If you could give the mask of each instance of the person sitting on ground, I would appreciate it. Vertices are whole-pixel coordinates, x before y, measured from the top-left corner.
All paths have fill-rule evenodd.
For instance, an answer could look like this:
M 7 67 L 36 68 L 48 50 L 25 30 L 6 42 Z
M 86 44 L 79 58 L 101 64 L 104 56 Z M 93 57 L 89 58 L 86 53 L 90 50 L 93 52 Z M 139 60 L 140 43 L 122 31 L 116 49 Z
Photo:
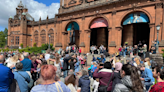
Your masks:
M 43 80 L 43 82 L 39 85 L 34 86 L 31 91 L 32 92 L 71 92 L 71 91 L 63 82 L 59 81 L 58 82 L 54 79 L 56 75 L 56 70 L 57 70 L 55 66 L 51 65 L 43 65 L 41 68 L 41 77 Z
M 20 62 L 15 64 L 17 65 L 15 66 L 17 70 L 18 71 L 14 72 L 14 79 L 16 79 L 18 83 L 19 87 L 21 91 L 22 92 L 29 92 L 28 84 L 30 81 L 30 77 L 27 72 L 23 71 L 22 72 L 23 64 Z
M 93 74 L 93 77 L 98 78 L 99 78 L 100 83 L 99 86 L 99 87 L 104 86 L 106 86 L 108 83 L 110 79 L 111 78 L 109 77 L 113 77 L 112 64 L 109 62 L 105 62 L 104 64 L 104 68 L 99 71 L 99 69 L 96 69 Z M 107 89 L 107 91 L 111 91 L 112 89 L 112 81 L 111 81 Z M 99 67 L 98 66 L 98 68 L 99 68 Z M 113 79 L 114 78 L 112 78 L 112 79 Z
M 80 92 L 90 92 L 90 81 L 87 70 L 82 70 L 82 78 L 81 76 L 79 80 L 78 91 L 80 90 Z
M 4 67 L 4 63 L 5 59 L 3 55 L 0 55 L 0 71 L 1 69 L 0 73 L 0 77 L 1 75 L 0 80 L 0 92 L 9 92 L 9 87 L 11 83 L 14 78 L 14 75 L 10 69 L 11 68 L 9 68 L 5 66 Z
M 136 67 L 129 64 L 125 64 L 125 66 L 124 64 L 121 71 L 121 75 L 122 79 L 121 78 L 122 83 L 120 83 L 116 84 L 113 92 L 144 92 L 143 87 L 143 86 L 140 79 L 139 80 L 140 77 L 138 73 L 138 71 Z

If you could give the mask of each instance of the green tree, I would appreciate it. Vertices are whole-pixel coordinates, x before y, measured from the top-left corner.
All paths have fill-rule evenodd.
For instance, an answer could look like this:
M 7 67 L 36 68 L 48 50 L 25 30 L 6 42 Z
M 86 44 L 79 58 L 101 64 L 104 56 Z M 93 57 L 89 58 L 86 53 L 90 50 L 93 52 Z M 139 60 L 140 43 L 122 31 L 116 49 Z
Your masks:
M 5 37 L 6 37 L 3 31 L 0 31 L 0 48 L 4 47 L 6 43 L 6 41 Z

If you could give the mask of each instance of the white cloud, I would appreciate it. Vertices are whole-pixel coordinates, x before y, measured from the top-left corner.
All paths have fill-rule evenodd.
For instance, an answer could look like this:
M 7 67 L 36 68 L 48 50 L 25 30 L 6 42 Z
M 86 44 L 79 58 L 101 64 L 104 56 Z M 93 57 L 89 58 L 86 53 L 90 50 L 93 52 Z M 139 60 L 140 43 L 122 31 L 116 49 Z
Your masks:
M 59 10 L 60 4 L 58 3 L 53 3 L 49 6 L 46 6 L 45 4 L 37 2 L 38 1 L 30 0 L 22 0 L 23 4 L 26 5 L 26 6 L 28 9 L 29 14 L 35 19 L 35 21 L 39 20 L 40 16 L 42 20 L 47 18 L 47 14 L 49 17 L 50 18 L 54 18 L 55 14 L 59 13 L 58 12 L 58 8 Z M 4 27 L 8 27 L 8 19 L 11 15 L 13 18 L 16 13 L 16 8 L 18 5 L 20 1 L 21 0 L 0 0 L 0 26 L 6 28 Z

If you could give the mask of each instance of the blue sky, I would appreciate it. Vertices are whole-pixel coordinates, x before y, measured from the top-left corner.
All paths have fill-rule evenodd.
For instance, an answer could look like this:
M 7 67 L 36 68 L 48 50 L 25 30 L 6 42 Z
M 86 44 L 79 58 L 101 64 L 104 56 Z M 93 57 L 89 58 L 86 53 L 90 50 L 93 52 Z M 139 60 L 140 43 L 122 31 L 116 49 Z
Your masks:
M 59 0 L 34 0 L 37 1 L 40 3 L 43 3 L 47 5 L 48 6 L 52 4 L 53 3 L 59 3 L 61 1 Z
M 54 18 L 55 15 L 53 15 L 58 13 L 58 9 L 60 6 L 60 0 L 22 0 L 23 4 L 23 5 L 27 5 L 25 6 L 30 10 L 28 11 L 31 16 L 36 20 L 34 21 L 38 21 L 41 16 L 42 21 L 43 20 L 47 18 L 48 15 L 50 19 L 51 18 Z M 5 0 L 2 2 L 0 2 L 0 12 L 4 12 L 1 14 L 0 15 L 0 31 L 4 31 L 5 28 L 8 28 L 8 20 L 11 15 L 12 17 L 13 18 L 16 13 L 16 8 L 20 1 L 21 0 Z M 6 6 L 7 5 L 9 6 Z

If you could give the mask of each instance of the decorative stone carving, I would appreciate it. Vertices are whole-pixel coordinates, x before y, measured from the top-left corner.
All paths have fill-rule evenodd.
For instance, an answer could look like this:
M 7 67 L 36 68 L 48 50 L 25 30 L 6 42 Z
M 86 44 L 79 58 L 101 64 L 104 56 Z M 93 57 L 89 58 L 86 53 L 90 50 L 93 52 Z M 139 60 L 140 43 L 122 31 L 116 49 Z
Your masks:
M 62 47 L 62 43 L 56 43 L 55 47 Z
M 116 26 L 116 30 L 120 31 L 124 28 L 121 26 L 117 27 Z
M 155 23 L 150 23 L 149 26 L 150 28 L 155 27 Z
M 89 29 L 87 30 L 85 30 L 85 32 L 90 33 L 92 31 Z
M 80 42 L 82 43 L 78 46 L 81 47 L 85 47 L 85 43 L 84 42 Z
M 157 3 L 155 6 L 155 8 L 162 8 L 163 4 L 161 3 Z
M 61 33 L 64 35 L 67 35 L 68 33 L 68 31 L 66 31 Z
M 115 41 L 111 41 L 109 47 L 116 47 Z

